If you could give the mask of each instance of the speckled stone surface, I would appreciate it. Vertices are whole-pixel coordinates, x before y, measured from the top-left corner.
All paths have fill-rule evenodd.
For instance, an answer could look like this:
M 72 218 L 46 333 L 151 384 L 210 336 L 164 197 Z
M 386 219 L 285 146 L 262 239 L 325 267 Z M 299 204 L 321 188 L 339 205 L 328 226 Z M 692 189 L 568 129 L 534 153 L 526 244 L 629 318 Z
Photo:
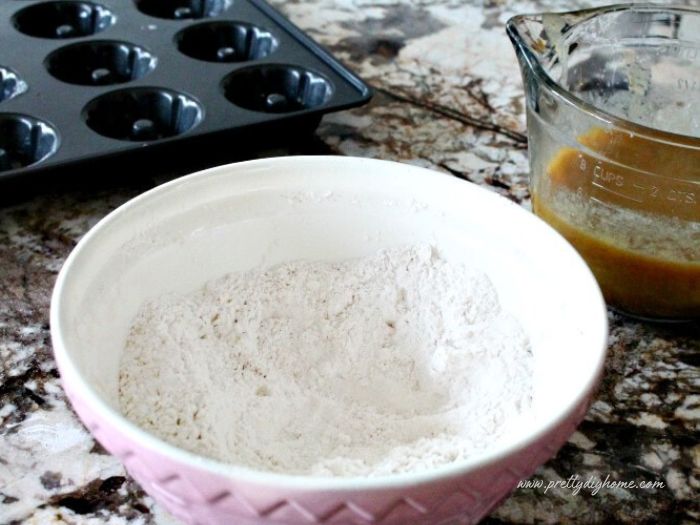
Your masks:
M 345 0 L 275 1 L 303 29 L 328 47 L 378 89 L 370 106 L 327 117 L 316 136 L 298 146 L 294 152 L 360 155 L 399 160 L 435 168 L 483 185 L 528 207 L 527 154 L 520 75 L 503 26 L 512 14 L 564 7 L 564 2 L 501 0 L 470 1 L 432 0 L 409 2 Z M 93 441 L 66 404 L 51 354 L 48 320 L 50 294 L 57 271 L 76 241 L 100 218 L 126 200 L 171 176 L 167 173 L 144 174 L 137 182 L 41 195 L 0 210 L 0 523 L 135 524 L 177 524 L 132 482 L 119 463 Z M 576 495 L 569 489 L 518 489 L 483 523 L 498 524 L 553 523 L 700 524 L 700 330 L 697 325 L 673 329 L 632 322 L 611 313 L 610 352 L 601 389 L 585 421 L 557 456 L 537 471 L 532 480 L 565 480 L 574 475 L 622 481 L 663 481 L 663 489 L 603 489 L 595 495 L 584 489 Z M 566 8 L 595 4 L 571 1 Z

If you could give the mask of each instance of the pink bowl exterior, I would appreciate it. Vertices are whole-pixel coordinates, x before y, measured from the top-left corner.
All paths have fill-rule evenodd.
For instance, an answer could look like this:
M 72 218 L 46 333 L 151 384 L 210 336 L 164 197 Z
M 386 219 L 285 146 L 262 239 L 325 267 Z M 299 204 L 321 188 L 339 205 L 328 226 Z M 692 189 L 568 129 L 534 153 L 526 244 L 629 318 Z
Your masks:
M 144 490 L 176 517 L 191 525 L 283 525 L 332 524 L 355 525 L 466 525 L 475 524 L 499 504 L 516 486 L 519 480 L 529 478 L 539 466 L 555 455 L 584 417 L 591 400 L 591 392 L 559 424 L 525 447 L 488 464 L 456 476 L 440 478 L 429 482 L 398 488 L 376 490 L 296 490 L 267 484 L 263 485 L 190 466 L 154 449 L 148 448 L 121 433 L 111 422 L 88 406 L 62 375 L 64 388 L 76 412 L 95 438 L 109 451 L 121 460 L 132 477 L 138 481 Z
M 413 482 L 411 476 L 401 476 L 399 480 L 336 481 L 325 484 L 325 480 L 272 476 L 219 465 L 175 450 L 127 422 L 104 403 L 80 374 L 67 353 L 61 332 L 60 299 L 66 267 L 57 282 L 51 309 L 52 335 L 56 357 L 64 388 L 76 412 L 93 435 L 105 448 L 121 460 L 129 472 L 151 496 L 174 515 L 191 525 L 294 525 L 317 524 L 378 525 L 424 525 L 473 524 L 483 518 L 513 490 L 519 480 L 527 478 L 542 464 L 555 454 L 573 432 L 584 416 L 602 371 L 604 352 L 596 355 L 595 372 L 568 405 L 567 409 L 542 425 L 529 425 L 511 443 L 517 443 L 471 462 L 462 468 L 455 466 L 440 474 L 420 473 Z M 590 316 L 595 322 L 597 352 L 603 350 L 607 331 L 603 298 L 596 286 L 596 293 L 589 298 L 592 309 L 597 302 L 598 316 Z M 253 161 L 258 166 L 275 166 L 284 168 L 286 160 Z M 319 158 L 297 157 L 295 162 L 319 163 Z M 229 167 L 221 167 L 199 176 L 204 177 L 222 173 Z M 333 165 L 347 163 L 328 156 L 321 161 Z M 593 275 L 588 272 L 587 283 L 595 287 Z M 364 169 L 369 161 L 361 159 L 359 167 Z

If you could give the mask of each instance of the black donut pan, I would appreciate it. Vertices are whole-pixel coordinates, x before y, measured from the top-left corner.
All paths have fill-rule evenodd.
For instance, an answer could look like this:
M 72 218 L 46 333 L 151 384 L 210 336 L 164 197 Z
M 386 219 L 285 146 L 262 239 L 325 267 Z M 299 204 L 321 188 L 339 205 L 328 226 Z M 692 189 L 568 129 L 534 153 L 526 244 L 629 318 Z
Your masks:
M 239 154 L 236 148 L 264 147 L 267 141 L 280 145 L 316 128 L 323 114 L 365 104 L 372 95 L 366 84 L 263 0 L 4 0 L 0 3 L 0 181 L 17 180 L 16 176 L 50 171 L 80 163 L 96 167 L 118 159 L 127 163 L 145 151 L 156 160 L 159 154 L 192 156 L 204 151 L 199 146 L 212 142 Z

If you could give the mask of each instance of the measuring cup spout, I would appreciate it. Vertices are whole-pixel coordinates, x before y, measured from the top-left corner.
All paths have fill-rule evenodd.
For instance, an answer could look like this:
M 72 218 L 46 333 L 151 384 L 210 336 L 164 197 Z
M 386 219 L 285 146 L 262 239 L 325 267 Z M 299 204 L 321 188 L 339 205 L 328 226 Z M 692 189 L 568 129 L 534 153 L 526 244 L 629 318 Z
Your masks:
M 544 42 L 542 38 L 544 31 L 543 14 L 537 15 L 519 15 L 512 18 L 507 22 L 506 31 L 513 45 L 521 67 L 526 68 L 532 68 L 532 64 L 539 61 L 539 55 L 545 46 Z
M 583 21 L 596 18 L 606 8 L 599 8 L 559 13 L 544 13 L 519 15 L 512 18 L 507 22 L 506 31 L 514 47 L 520 66 L 527 98 L 532 107 L 537 107 L 537 96 L 539 91 L 545 83 L 550 83 L 550 89 L 556 82 L 549 73 L 556 64 L 565 69 L 570 51 L 570 44 L 566 42 L 566 35 L 570 32 L 571 28 Z
M 545 60 L 545 53 L 552 51 L 544 37 L 546 33 L 543 13 L 534 15 L 519 15 L 512 18 L 507 22 L 506 29 L 515 51 L 519 63 L 527 100 L 530 105 L 535 104 L 538 99 L 539 84 L 537 72 L 542 70 L 542 66 Z

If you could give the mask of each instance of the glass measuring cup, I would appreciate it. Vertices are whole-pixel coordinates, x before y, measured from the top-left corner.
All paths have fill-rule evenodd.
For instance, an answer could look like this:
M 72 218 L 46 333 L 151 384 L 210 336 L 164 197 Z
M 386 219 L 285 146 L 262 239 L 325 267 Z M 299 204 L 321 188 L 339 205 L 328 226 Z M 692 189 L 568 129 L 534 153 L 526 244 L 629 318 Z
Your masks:
M 700 11 L 654 5 L 629 4 L 582 11 L 515 16 L 506 25 L 521 66 L 526 96 L 533 210 L 563 234 L 581 254 L 594 272 L 609 304 L 625 312 L 644 317 L 672 319 L 700 318 Z

